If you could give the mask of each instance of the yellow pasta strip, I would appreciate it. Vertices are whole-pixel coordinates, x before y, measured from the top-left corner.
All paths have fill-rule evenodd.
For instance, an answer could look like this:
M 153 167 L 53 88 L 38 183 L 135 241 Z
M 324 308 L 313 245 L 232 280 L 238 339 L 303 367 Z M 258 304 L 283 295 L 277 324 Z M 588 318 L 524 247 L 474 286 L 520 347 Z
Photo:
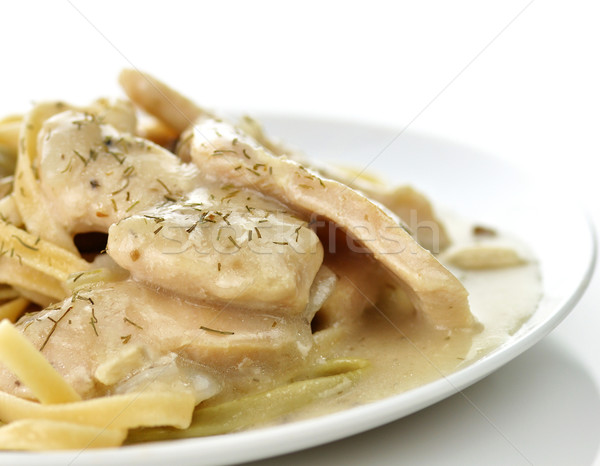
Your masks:
M 58 421 L 26 419 L 14 422 L 0 428 L 0 450 L 23 450 L 32 451 L 95 448 L 116 447 L 122 444 L 127 434 L 126 429 L 108 429 Z
M 0 305 L 0 320 L 7 319 L 11 321 L 11 322 L 15 322 L 27 307 L 29 305 L 29 301 L 26 298 L 19 297 L 4 304 Z
M 0 258 L 0 283 L 4 283 L 36 294 L 46 296 L 50 298 L 43 302 L 30 297 L 31 300 L 43 306 L 47 306 L 49 301 L 55 301 L 64 299 L 67 294 L 60 281 L 53 277 L 26 266 L 19 263 L 18 259 L 11 258 L 6 254 Z
M 70 403 L 44 405 L 17 397 L 0 391 L 0 421 L 11 422 L 22 419 L 37 419 L 56 420 L 112 429 L 133 428 L 145 426 L 149 427 L 166 425 L 184 429 L 190 425 L 195 403 L 195 397 L 190 392 L 149 392 L 131 393 L 97 398 Z
M 5 116 L 0 119 L 0 125 L 1 125 L 14 122 L 20 122 L 24 119 L 22 114 L 11 114 Z
M 19 133 L 21 125 L 21 119 L 3 119 L 0 123 L 0 144 L 2 144 L 15 149 L 17 148 L 18 144 Z
M 22 225 L 23 221 L 17 207 L 12 194 L 9 194 L 0 200 L 0 219 L 12 224 L 18 226 Z
M 0 301 L 11 300 L 16 298 L 19 297 L 19 293 L 14 289 L 11 287 L 2 286 L 4 287 L 0 287 Z M 0 269 L 1 267 L 1 262 L 0 264 Z
M 180 133 L 193 124 L 194 120 L 201 115 L 209 113 L 176 91 L 149 75 L 136 70 L 124 69 L 119 76 L 119 83 L 130 99 L 144 110 L 157 118 L 170 128 Z
M 3 320 L 0 324 L 0 361 L 10 369 L 24 384 L 28 386 L 36 397 L 43 403 L 62 403 L 80 400 L 80 396 L 75 391 L 62 377 L 23 334 L 18 331 L 9 321 Z
M 322 368 L 317 369 L 316 374 L 329 374 L 314 378 L 295 382 L 258 394 L 246 396 L 235 400 L 211 407 L 199 407 L 195 410 L 191 425 L 188 429 L 180 430 L 165 428 L 138 430 L 130 432 L 126 443 L 132 443 L 168 439 L 197 437 L 222 434 L 262 424 L 295 410 L 319 399 L 330 396 L 353 385 L 368 363 L 363 360 L 344 360 L 338 366 L 335 362 L 330 366 L 326 365 Z M 336 374 L 337 370 L 348 371 Z
M 5 222 L 0 222 L 0 238 L 3 242 L 1 246 L 0 254 L 4 254 L 34 269 L 54 277 L 61 281 L 65 281 L 71 273 L 87 270 L 90 264 L 85 260 L 63 248 Z

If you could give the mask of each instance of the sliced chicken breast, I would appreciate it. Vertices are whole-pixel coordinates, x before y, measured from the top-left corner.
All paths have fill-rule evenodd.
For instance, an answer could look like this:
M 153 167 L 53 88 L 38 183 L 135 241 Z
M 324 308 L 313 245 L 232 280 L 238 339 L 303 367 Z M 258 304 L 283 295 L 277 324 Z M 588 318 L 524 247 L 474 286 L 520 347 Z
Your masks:
M 110 227 L 107 250 L 110 256 L 136 278 L 192 299 L 228 303 L 253 309 L 279 309 L 286 313 L 301 314 L 307 306 L 310 288 L 323 260 L 323 249 L 318 237 L 305 221 L 299 219 L 282 204 L 250 190 L 225 186 L 210 188 L 198 188 L 179 201 L 146 210 L 122 220 Z
M 320 218 L 333 222 L 359 243 L 398 278 L 415 307 L 435 325 L 450 328 L 471 326 L 473 322 L 468 303 L 468 294 L 461 283 L 426 250 L 420 246 L 391 214 L 356 191 L 338 182 L 324 178 L 289 159 L 272 155 L 249 137 L 227 123 L 202 116 L 191 129 L 190 148 L 191 158 L 201 169 L 204 176 L 211 181 L 229 182 L 235 186 L 254 189 L 277 199 L 318 222 Z
M 259 312 L 251 313 L 232 306 L 216 306 L 193 304 L 183 299 L 143 286 L 130 280 L 81 289 L 64 302 L 33 315 L 25 316 L 16 324 L 75 390 L 85 399 L 127 389 L 134 389 L 131 383 L 145 371 L 169 365 L 164 362 L 175 361 L 179 367 L 174 380 L 163 383 L 193 383 L 194 377 L 204 377 L 208 382 L 229 386 L 228 391 L 234 391 L 246 383 L 245 390 L 252 389 L 247 383 L 257 387 L 268 386 L 281 377 L 288 377 L 308 355 L 312 342 L 310 327 L 305 318 L 285 318 L 275 313 Z M 0 367 L 0 389 L 27 398 L 33 395 L 6 369 Z M 161 378 L 159 369 L 152 378 Z
M 91 113 L 67 110 L 46 120 L 38 136 L 39 171 L 40 185 L 48 205 L 65 230 L 71 234 L 92 231 L 106 232 L 111 224 L 140 210 L 177 198 L 196 187 L 199 182 L 199 170 L 193 166 L 184 163 L 170 152 L 146 140 L 118 130 Z
M 470 327 L 474 321 L 469 309 L 468 294 L 460 282 L 427 251 L 420 246 L 403 228 L 390 212 L 377 206 L 358 192 L 343 184 L 318 175 L 286 157 L 274 155 L 241 130 L 225 122 L 214 118 L 211 114 L 151 76 L 131 70 L 124 70 L 119 82 L 134 102 L 175 130 L 181 132 L 190 124 L 188 131 L 181 136 L 180 152 L 184 161 L 190 156 L 209 180 L 257 190 L 280 201 L 316 221 L 320 217 L 333 222 L 345 230 L 350 237 L 354 237 L 397 278 L 417 310 L 436 326 L 451 328 Z

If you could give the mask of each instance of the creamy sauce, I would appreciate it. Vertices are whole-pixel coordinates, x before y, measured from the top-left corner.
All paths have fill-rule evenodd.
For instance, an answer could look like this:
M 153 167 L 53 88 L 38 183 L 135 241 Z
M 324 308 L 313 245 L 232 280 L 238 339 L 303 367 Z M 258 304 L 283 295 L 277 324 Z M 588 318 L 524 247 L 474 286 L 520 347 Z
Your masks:
M 473 363 L 507 341 L 533 313 L 541 296 L 541 282 L 538 265 L 528 254 L 526 247 L 515 239 L 500 235 L 493 243 L 500 242 L 515 249 L 523 256 L 528 258 L 528 262 L 519 266 L 487 270 L 467 271 L 449 267 L 458 277 L 468 290 L 471 310 L 479 323 L 471 330 L 448 331 L 436 329 L 426 323 L 416 314 L 406 316 L 389 309 L 371 308 L 334 344 L 320 349 L 328 357 L 351 357 L 369 359 L 370 366 L 364 375 L 354 386 L 335 397 L 319 401 L 276 422 L 286 422 L 309 418 L 346 409 L 405 392 L 446 376 Z M 454 217 L 444 219 L 457 248 L 475 243 L 471 235 L 471 225 Z

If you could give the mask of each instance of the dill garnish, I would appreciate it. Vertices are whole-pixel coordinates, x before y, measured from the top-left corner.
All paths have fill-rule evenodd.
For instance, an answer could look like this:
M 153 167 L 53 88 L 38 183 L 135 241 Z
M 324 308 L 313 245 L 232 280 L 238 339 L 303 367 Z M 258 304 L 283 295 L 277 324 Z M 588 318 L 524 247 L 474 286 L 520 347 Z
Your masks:
M 70 306 L 64 313 L 62 316 L 55 321 L 52 318 L 53 325 L 50 331 L 46 337 L 39 351 L 41 352 L 45 347 L 60 321 L 73 309 L 73 306 Z M 27 326 L 26 328 L 23 330 L 26 330 Z
M 231 243 L 237 248 L 240 249 L 240 247 L 235 240 L 230 234 L 228 237 L 228 238 Z
M 259 229 L 257 228 L 259 227 L 254 227 L 254 229 L 256 232 L 259 239 L 263 238 L 262 237 L 262 236 Z
M 69 159 L 69 161 L 66 167 L 60 173 L 62 174 L 67 172 L 70 171 L 72 162 L 72 159 Z
M 165 183 L 161 180 L 157 178 L 156 180 L 167 192 L 167 194 L 171 195 L 172 193 L 171 191 Z
M 114 157 L 117 162 L 121 165 L 123 164 L 126 158 L 124 155 L 121 159 L 119 156 L 116 152 L 112 151 L 108 151 L 109 154 Z
M 279 242 L 281 241 L 273 241 L 273 244 L 282 245 L 288 245 L 288 242 L 283 241 Z
M 242 150 L 244 156 L 248 159 L 252 158 L 247 154 L 245 147 L 243 150 L 243 152 Z
M 165 222 L 163 221 L 166 220 L 162 217 L 160 217 L 149 215 L 144 215 L 145 218 L 152 219 L 157 223 Z
M 236 190 L 231 192 L 225 196 L 221 198 L 221 202 L 222 202 L 227 199 L 229 199 L 235 197 L 240 191 L 241 190 Z
M 217 333 L 223 335 L 233 335 L 234 333 L 235 332 L 225 331 L 219 330 L 211 328 L 205 326 L 201 326 L 200 329 L 206 331 Z
M 193 224 L 193 225 L 186 229 L 186 231 L 188 234 L 192 233 L 198 224 L 197 222 Z
M 236 153 L 236 151 L 227 149 L 219 149 L 212 152 L 211 156 L 218 156 L 223 155 L 226 153 Z
M 139 202 L 141 201 L 137 200 L 128 207 L 125 212 L 129 212 L 130 211 L 138 204 L 139 204 Z
M 124 186 L 117 190 L 111 193 L 111 195 L 115 195 L 121 192 L 126 189 L 129 185 L 130 181 L 129 177 L 126 177 Z
M 120 337 L 120 338 L 123 344 L 127 344 L 130 340 L 131 338 L 131 334 L 127 334 L 129 335 L 121 336 Z
M 96 318 L 94 309 L 92 307 L 91 315 L 89 323 L 90 323 L 96 336 L 99 336 L 96 326 L 96 323 L 98 323 L 98 319 Z
M 34 251 L 38 251 L 39 249 L 34 246 L 30 245 L 26 243 L 18 236 L 14 234 L 11 236 L 17 239 L 19 243 L 20 243 L 25 247 L 29 249 Z
M 78 158 L 82 161 L 83 164 L 87 166 L 88 162 L 88 160 L 83 157 L 77 150 L 73 150 L 73 151 Z
M 126 317 L 123 318 L 124 322 L 125 322 L 138 328 L 139 329 L 143 330 L 143 327 L 142 327 L 136 323 L 132 321 Z

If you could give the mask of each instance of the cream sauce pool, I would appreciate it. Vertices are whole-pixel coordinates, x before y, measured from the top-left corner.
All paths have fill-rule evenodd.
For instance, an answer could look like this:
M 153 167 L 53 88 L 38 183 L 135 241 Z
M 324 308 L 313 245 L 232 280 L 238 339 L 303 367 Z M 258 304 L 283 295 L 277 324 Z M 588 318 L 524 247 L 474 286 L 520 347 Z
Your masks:
M 463 270 L 447 266 L 462 282 L 468 291 L 471 310 L 479 323 L 473 330 L 452 331 L 435 329 L 417 316 L 404 317 L 386 309 L 369 308 L 358 322 L 334 346 L 320 349 L 327 358 L 348 357 L 369 359 L 371 365 L 355 385 L 338 396 L 318 401 L 278 422 L 300 420 L 349 408 L 374 401 L 410 390 L 448 375 L 475 362 L 508 340 L 534 312 L 541 296 L 541 279 L 537 263 L 529 254 L 526 247 L 517 240 L 500 234 L 496 241 L 514 248 L 522 256 L 527 258 L 527 263 L 517 266 L 486 270 Z M 457 247 L 473 244 L 472 225 L 453 217 L 444 219 Z

